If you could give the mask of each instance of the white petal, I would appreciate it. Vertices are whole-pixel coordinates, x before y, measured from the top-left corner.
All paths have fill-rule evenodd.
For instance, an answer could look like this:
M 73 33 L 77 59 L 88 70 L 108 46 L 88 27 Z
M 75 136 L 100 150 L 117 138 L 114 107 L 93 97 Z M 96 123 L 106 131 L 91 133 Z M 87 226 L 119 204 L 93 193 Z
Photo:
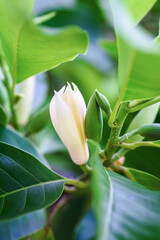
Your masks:
M 58 92 L 58 93 L 61 97 L 63 95 L 65 90 L 65 86 L 63 86 Z
M 76 97 L 77 104 L 79 108 L 81 117 L 83 120 L 85 118 L 86 110 L 86 105 L 83 97 L 77 86 L 73 83 L 72 84 L 74 89 L 73 93 L 74 91 L 74 94 Z
M 77 86 L 73 83 L 72 83 L 74 90 L 73 92 L 76 99 L 76 103 L 77 103 L 80 115 L 81 121 L 82 130 L 83 134 L 84 141 L 86 141 L 85 125 L 85 121 L 86 109 L 86 105 L 83 97 Z
M 74 118 L 72 113 L 67 104 L 61 97 L 57 92 L 50 103 L 50 113 L 53 124 L 57 133 L 68 150 L 72 159 L 75 163 L 80 165 L 86 163 L 88 159 L 88 156 L 84 147 Z

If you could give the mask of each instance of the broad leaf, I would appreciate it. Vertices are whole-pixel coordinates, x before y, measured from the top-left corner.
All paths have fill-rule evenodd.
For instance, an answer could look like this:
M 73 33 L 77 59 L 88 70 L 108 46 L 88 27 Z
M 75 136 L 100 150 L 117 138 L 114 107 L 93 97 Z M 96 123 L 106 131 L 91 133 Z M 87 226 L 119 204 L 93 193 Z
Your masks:
M 24 236 L 31 234 L 36 231 L 37 231 L 43 227 L 45 227 L 44 226 L 46 222 L 46 215 L 44 210 L 40 210 L 33 213 L 30 213 L 12 220 L 3 222 L 0 223 L 0 235 L 1 239 L 6 240 L 16 240 Z
M 136 183 L 109 170 L 105 171 L 98 158 L 94 153 L 95 163 L 92 159 L 93 174 L 96 174 L 96 176 L 93 175 L 93 180 L 95 177 L 96 181 L 92 181 L 92 186 L 93 192 L 94 202 L 93 206 L 96 214 L 97 222 L 97 239 L 106 240 L 114 239 L 119 240 L 123 239 L 152 240 L 158 240 L 160 235 L 160 192 L 151 191 Z M 96 168 L 94 168 L 94 164 L 97 162 Z
M 34 145 L 27 139 L 25 138 L 19 133 L 14 130 L 10 128 L 6 128 L 2 127 L 0 129 L 0 141 L 6 143 L 7 143 L 14 146 L 31 154 L 41 161 L 41 162 L 47 166 L 48 166 L 48 164 L 46 160 L 44 158 L 38 151 Z
M 128 132 L 127 133 L 136 129 L 146 124 L 150 124 L 154 122 L 159 109 L 159 103 L 152 105 L 141 110 L 134 118 L 130 124 L 126 132 Z M 145 138 L 139 135 L 136 135 L 126 141 L 128 143 L 132 143 L 140 141 L 144 139 Z
M 53 34 L 46 33 L 35 26 L 32 22 L 30 16 L 29 10 L 25 7 L 28 1 L 26 0 L 17 0 L 14 4 L 12 0 L 5 0 L 7 1 L 0 0 L 0 36 L 4 53 L 14 82 L 20 82 L 25 79 L 31 76 L 41 72 L 46 71 L 58 65 L 67 61 L 73 60 L 79 53 L 85 53 L 87 48 L 88 42 L 87 34 L 83 31 L 76 27 L 72 27 Z
M 23 238 L 18 239 L 21 240 L 28 240 L 28 238 L 31 240 L 45 240 L 43 239 L 48 240 L 54 240 L 53 233 L 52 235 L 52 231 L 51 229 L 47 229 L 47 230 L 44 228 L 36 232 L 31 235 L 27 236 Z
M 95 160 L 94 158 L 92 162 L 92 180 L 93 200 L 93 206 L 95 213 L 97 221 L 97 227 L 96 238 L 97 240 L 99 239 L 103 240 L 107 239 L 110 229 L 109 230 L 111 219 L 112 208 L 113 200 L 113 190 L 111 182 L 108 174 L 105 170 L 101 163 L 97 153 L 98 153 L 98 147 L 94 144 L 91 145 L 91 142 L 90 144 L 90 148 L 92 156 L 92 159 L 94 156 Z
M 61 177 L 50 170 L 46 167 L 37 159 L 31 155 L 19 149 L 7 144 L 0 142 L 0 166 L 1 170 L 0 175 L 0 220 L 8 219 L 33 211 L 44 208 L 50 205 L 56 201 L 60 197 L 62 193 L 65 180 Z
M 136 24 L 143 18 L 156 2 L 158 0 L 146 0 L 142 1 L 136 0 L 123 0 L 123 2 L 127 8 L 129 12 L 134 20 Z
M 117 34 L 119 57 L 118 75 L 119 81 L 119 89 L 120 93 L 119 102 L 123 100 L 124 101 L 130 100 L 141 99 L 153 98 L 159 96 L 160 92 L 160 86 L 159 82 L 160 70 L 159 66 L 160 58 L 160 53 L 159 48 L 151 44 L 151 40 L 150 35 L 145 33 L 142 29 L 133 28 L 133 23 L 131 19 L 128 15 L 129 13 L 123 8 L 120 0 L 113 0 L 109 2 L 111 2 L 115 25 Z M 137 3 L 137 8 L 139 5 Z
M 114 239 L 118 240 L 121 239 L 154 240 L 152 239 L 158 240 L 160 236 L 160 193 L 149 190 L 136 183 L 135 183 L 128 179 L 108 170 L 113 186 L 114 196 L 114 201 L 112 215 L 112 219 L 110 229 L 110 234 L 108 239 Z
M 145 172 L 130 168 L 127 168 L 126 171 L 133 180 L 134 181 L 150 189 L 155 190 L 160 190 L 160 179 L 152 175 Z

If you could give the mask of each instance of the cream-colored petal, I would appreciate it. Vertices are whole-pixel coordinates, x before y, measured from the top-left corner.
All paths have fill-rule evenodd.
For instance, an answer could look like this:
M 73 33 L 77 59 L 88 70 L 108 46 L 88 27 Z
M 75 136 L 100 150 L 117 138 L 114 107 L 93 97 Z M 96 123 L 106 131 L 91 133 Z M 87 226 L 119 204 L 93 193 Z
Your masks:
M 76 97 L 76 101 L 80 112 L 81 118 L 82 119 L 86 118 L 85 117 L 86 111 L 86 105 L 83 97 L 77 86 L 73 83 L 72 84 L 74 89 L 73 93 L 74 91 L 74 96 Z
M 73 83 L 72 84 L 74 89 L 73 93 L 76 99 L 76 103 L 77 103 L 80 115 L 81 120 L 81 124 L 83 135 L 84 142 L 86 142 L 85 124 L 86 107 L 86 105 L 82 95 L 77 86 Z
M 50 113 L 53 124 L 57 133 L 68 150 L 73 161 L 74 162 L 79 165 L 86 163 L 88 159 L 87 157 L 86 150 L 85 150 L 80 137 L 75 120 L 72 113 L 67 104 L 61 97 L 57 92 L 50 103 Z
M 69 82 L 68 85 L 65 92 L 66 92 L 66 96 L 65 100 L 68 106 L 72 112 L 74 118 L 78 129 L 80 135 L 82 139 L 82 142 L 84 142 L 83 133 L 83 131 L 81 119 L 78 105 L 77 104 L 76 98 L 75 98 L 73 90 L 72 91 L 70 84 L 69 86 Z
M 63 86 L 58 92 L 59 95 L 62 96 L 63 96 L 63 95 L 65 91 L 65 86 Z

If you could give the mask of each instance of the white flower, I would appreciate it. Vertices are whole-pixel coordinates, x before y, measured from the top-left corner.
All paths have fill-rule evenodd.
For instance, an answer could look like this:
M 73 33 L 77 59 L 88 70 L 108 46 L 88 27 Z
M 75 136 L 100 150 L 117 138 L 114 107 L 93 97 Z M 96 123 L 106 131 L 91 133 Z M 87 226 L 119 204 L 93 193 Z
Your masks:
M 70 155 L 73 162 L 79 165 L 85 164 L 88 160 L 89 156 L 88 146 L 86 140 L 85 128 L 85 124 L 86 106 L 83 98 L 79 90 L 76 85 L 72 83 L 74 91 L 68 83 L 66 90 L 64 86 L 59 92 L 56 92 L 51 101 L 50 106 L 50 113 L 52 122 L 55 129 L 60 138 L 68 150 Z

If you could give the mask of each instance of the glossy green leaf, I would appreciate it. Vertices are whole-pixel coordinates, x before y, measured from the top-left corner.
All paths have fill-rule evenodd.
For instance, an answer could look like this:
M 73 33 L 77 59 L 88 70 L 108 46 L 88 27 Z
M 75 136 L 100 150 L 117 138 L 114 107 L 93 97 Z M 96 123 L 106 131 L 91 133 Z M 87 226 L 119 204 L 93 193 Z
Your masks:
M 29 121 L 27 129 L 28 133 L 34 133 L 40 131 L 42 129 L 48 124 L 50 120 L 49 110 L 49 106 L 48 104 L 41 109 L 32 115 L 30 121 Z
M 76 27 L 73 27 L 50 34 L 43 31 L 37 28 L 32 22 L 29 16 L 29 11 L 26 11 L 25 4 L 27 4 L 27 0 L 17 0 L 16 3 L 10 0 L 5 1 L 1 0 L 0 3 L 0 36 L 2 43 L 3 50 L 14 82 L 20 82 L 25 79 L 31 76 L 41 72 L 46 71 L 52 68 L 57 66 L 62 63 L 72 60 L 80 53 L 85 54 L 87 49 L 88 41 L 87 34 L 83 31 Z M 19 7 L 19 3 L 21 3 L 21 7 Z
M 31 240 L 45 240 L 43 239 L 48 240 L 54 240 L 53 233 L 52 235 L 52 231 L 51 229 L 47 229 L 47 230 L 44 228 L 34 233 L 33 234 L 26 237 L 21 238 L 18 240 L 28 240 L 28 238 Z
M 118 52 L 116 42 L 102 39 L 100 40 L 100 44 L 107 53 L 109 53 L 116 61 L 118 58 Z
M 110 229 L 110 234 L 108 239 L 113 239 L 120 240 L 120 239 L 153 240 L 153 239 L 158 240 L 160 235 L 160 192 L 150 191 L 152 190 L 147 189 L 136 183 L 111 171 L 107 170 L 111 179 L 113 185 L 113 189 L 114 195 L 113 197 L 114 201 L 112 210 L 112 219 Z
M 93 176 L 92 183 L 92 188 L 94 200 L 93 201 L 93 205 L 95 212 L 97 220 L 97 239 L 106 240 L 114 239 L 119 240 L 124 239 L 151 240 L 155 239 L 158 240 L 160 235 L 160 192 L 156 192 L 145 188 L 139 184 L 138 184 L 107 169 L 105 170 L 97 156 L 98 151 L 95 150 L 94 156 L 94 160 L 92 159 Z M 94 169 L 94 164 L 98 163 L 97 164 Z
M 2 106 L 0 104 L 0 126 L 4 126 L 7 125 L 9 118 L 8 120 L 8 116 L 6 112 Z
M 1 239 L 6 240 L 16 240 L 27 235 L 31 234 L 36 231 L 37 231 L 43 227 L 46 223 L 46 214 L 44 210 L 41 210 L 31 213 L 25 215 L 9 221 L 1 222 L 0 225 L 0 235 Z
M 145 172 L 130 168 L 127 168 L 126 171 L 132 178 L 133 180 L 134 181 L 150 189 L 155 190 L 160 190 L 160 179 L 152 175 Z
M 121 1 L 113 0 L 111 2 L 115 25 L 117 33 L 119 57 L 118 75 L 119 83 L 119 89 L 120 93 L 119 102 L 124 101 L 130 100 L 141 99 L 153 98 L 159 96 L 160 92 L 160 86 L 159 82 L 160 70 L 159 66 L 160 58 L 160 53 L 159 48 L 151 44 L 152 39 L 149 34 L 138 28 L 133 28 L 133 23 L 131 19 L 128 14 L 122 6 Z M 137 4 L 138 9 L 139 4 Z
M 159 103 L 152 105 L 143 109 L 140 111 L 139 111 L 130 124 L 126 132 L 130 132 L 144 125 L 153 123 L 154 122 L 159 109 Z M 136 142 L 141 141 L 145 138 L 139 135 L 135 135 L 126 141 L 128 143 L 132 143 Z
M 107 239 L 108 235 L 109 235 L 112 210 L 113 198 L 113 191 L 112 184 L 109 177 L 98 156 L 98 146 L 90 142 L 90 148 L 93 160 L 92 163 L 92 181 L 93 201 L 93 206 L 95 213 L 97 221 L 97 225 L 96 238 L 97 240 L 100 239 L 102 240 Z
M 17 148 L 18 148 L 29 153 L 41 161 L 41 162 L 47 166 L 48 166 L 48 164 L 44 157 L 40 154 L 34 145 L 28 139 L 24 138 L 21 134 L 10 128 L 0 127 L 0 141 L 14 146 Z
M 0 165 L 1 169 L 0 176 L 1 181 L 0 184 L 0 220 L 4 220 L 19 216 L 25 213 L 31 212 L 40 209 L 44 208 L 52 204 L 61 196 L 63 189 L 64 179 L 50 170 L 46 167 L 37 159 L 33 156 L 19 149 L 7 144 L 0 142 Z

